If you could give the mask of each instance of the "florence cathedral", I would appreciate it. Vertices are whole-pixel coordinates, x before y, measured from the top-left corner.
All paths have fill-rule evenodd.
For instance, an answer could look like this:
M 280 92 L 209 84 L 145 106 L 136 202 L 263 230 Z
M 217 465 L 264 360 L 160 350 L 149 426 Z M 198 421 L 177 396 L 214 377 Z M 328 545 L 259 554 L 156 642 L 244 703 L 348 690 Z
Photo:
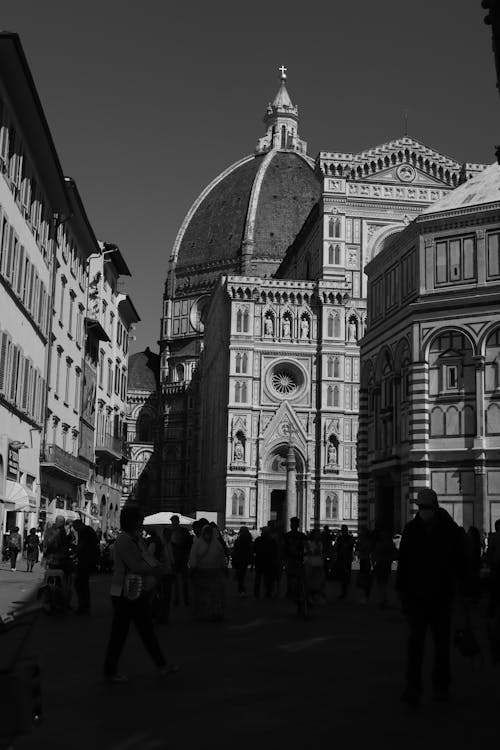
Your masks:
M 387 244 L 435 202 L 445 199 L 456 187 L 483 173 L 483 164 L 461 164 L 406 135 L 358 153 L 322 151 L 313 159 L 299 133 L 299 114 L 287 91 L 285 68 L 281 69 L 280 89 L 264 115 L 265 132 L 252 153 L 222 171 L 202 192 L 188 211 L 171 250 L 164 291 L 159 356 L 148 351 L 130 357 L 129 386 L 134 400 L 129 405 L 129 426 L 135 438 L 132 442 L 130 497 L 149 499 L 149 511 L 169 510 L 192 515 L 197 511 L 215 512 L 220 525 L 260 527 L 272 520 L 286 524 L 291 515 L 299 515 L 304 530 L 315 524 L 356 527 L 374 521 L 373 503 L 359 502 L 360 343 L 367 326 L 367 278 L 363 270 Z M 408 486 L 401 483 L 391 489 L 395 506 L 408 503 Z M 390 521 L 394 528 L 403 521 L 398 513 Z M 416 267 L 406 267 L 406 279 L 416 274 Z M 372 492 L 389 492 L 382 481 Z

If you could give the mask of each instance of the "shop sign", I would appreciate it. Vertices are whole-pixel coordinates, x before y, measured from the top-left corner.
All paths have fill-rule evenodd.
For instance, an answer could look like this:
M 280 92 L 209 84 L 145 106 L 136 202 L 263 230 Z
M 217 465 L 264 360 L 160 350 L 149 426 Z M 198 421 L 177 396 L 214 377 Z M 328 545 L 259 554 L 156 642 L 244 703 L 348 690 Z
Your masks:
M 19 470 L 19 449 L 9 445 L 8 452 L 8 459 L 7 474 L 8 478 L 13 479 L 16 481 L 18 480 Z

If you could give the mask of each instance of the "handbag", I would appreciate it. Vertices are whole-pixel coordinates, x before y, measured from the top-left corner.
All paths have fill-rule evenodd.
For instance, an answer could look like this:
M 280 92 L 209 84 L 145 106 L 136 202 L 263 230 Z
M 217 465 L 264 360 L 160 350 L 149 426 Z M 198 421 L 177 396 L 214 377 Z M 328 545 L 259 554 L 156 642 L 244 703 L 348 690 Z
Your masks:
M 123 590 L 123 596 L 130 601 L 136 601 L 141 595 L 144 588 L 143 576 L 134 573 L 128 572 L 125 576 Z

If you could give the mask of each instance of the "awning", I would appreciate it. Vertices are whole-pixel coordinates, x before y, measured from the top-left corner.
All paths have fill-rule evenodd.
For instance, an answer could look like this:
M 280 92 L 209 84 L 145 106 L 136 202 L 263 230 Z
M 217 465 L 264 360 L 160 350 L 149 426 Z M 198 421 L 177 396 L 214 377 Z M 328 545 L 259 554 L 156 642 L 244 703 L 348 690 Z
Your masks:
M 24 485 L 18 482 L 7 479 L 6 486 L 5 505 L 7 506 L 6 510 L 25 511 L 35 512 L 37 508 L 37 495 Z
M 143 522 L 146 525 L 156 525 L 160 526 L 171 525 L 171 518 L 173 515 L 177 515 L 181 526 L 191 526 L 195 519 L 173 512 L 168 512 L 164 511 L 152 515 L 146 516 Z

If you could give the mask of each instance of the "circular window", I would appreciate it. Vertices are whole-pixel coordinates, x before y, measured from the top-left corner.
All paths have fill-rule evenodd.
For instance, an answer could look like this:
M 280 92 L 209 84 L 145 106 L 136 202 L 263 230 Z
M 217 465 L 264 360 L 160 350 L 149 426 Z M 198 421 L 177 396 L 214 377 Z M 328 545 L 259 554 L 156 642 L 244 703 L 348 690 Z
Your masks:
M 273 374 L 271 381 L 274 389 L 282 395 L 291 395 L 297 388 L 297 384 L 292 373 L 285 369 L 280 369 Z
M 269 368 L 267 376 L 268 387 L 281 398 L 294 398 L 299 395 L 303 388 L 305 381 L 305 375 L 302 369 L 298 365 L 293 362 L 286 361 L 276 362 L 276 363 Z
M 199 298 L 192 304 L 190 315 L 190 321 L 192 326 L 195 331 L 200 332 L 204 331 L 205 318 L 208 307 L 208 303 L 210 299 L 209 295 L 205 295 Z

